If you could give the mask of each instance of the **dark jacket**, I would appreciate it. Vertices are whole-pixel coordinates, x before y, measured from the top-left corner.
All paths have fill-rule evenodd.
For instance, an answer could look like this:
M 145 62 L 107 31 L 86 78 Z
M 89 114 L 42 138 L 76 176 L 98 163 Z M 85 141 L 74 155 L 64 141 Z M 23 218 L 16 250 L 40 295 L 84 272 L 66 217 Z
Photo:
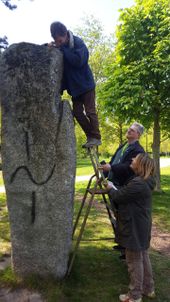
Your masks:
M 152 199 L 152 191 L 154 187 L 155 183 L 154 178 L 150 177 L 146 180 L 140 177 L 136 177 L 129 181 L 127 185 L 116 191 L 112 188 L 109 193 L 111 203 L 113 206 L 115 202 L 118 207 L 117 218 L 117 231 L 116 240 L 120 245 L 124 247 L 132 250 L 139 251 L 148 249 L 150 243 L 151 235 L 151 221 Z
M 132 163 L 132 158 L 136 157 L 137 154 L 145 152 L 143 148 L 140 144 L 139 141 L 135 141 L 134 143 L 129 145 L 122 156 L 120 162 L 116 164 L 112 164 L 117 153 L 126 143 L 122 145 L 117 149 L 110 162 L 112 175 L 111 178 L 109 176 L 109 180 L 110 180 L 118 186 L 121 186 L 127 183 L 128 180 L 134 176 L 134 172 L 133 171 L 130 167 L 131 161 Z
M 92 72 L 88 64 L 89 53 L 87 48 L 83 41 L 80 38 L 73 35 L 73 45 L 71 48 L 69 44 L 65 45 L 60 48 L 63 53 L 64 57 L 64 66 L 63 81 L 63 85 L 62 90 L 67 90 L 69 94 L 73 97 L 77 97 L 95 88 L 95 84 Z

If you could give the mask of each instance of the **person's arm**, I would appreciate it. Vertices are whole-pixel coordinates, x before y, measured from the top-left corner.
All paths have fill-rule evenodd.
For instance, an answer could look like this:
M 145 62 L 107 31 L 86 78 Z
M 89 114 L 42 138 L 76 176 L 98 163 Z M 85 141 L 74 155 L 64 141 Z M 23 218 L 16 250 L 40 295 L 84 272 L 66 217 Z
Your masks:
M 111 171 L 112 171 L 115 176 L 116 174 L 116 178 L 121 179 L 122 175 L 124 177 L 122 178 L 127 178 L 128 176 L 128 178 L 134 175 L 134 173 L 130 166 L 130 165 L 132 161 L 132 159 L 128 161 L 127 161 L 124 163 L 120 163 L 112 165 L 111 166 Z
M 144 151 L 143 149 L 139 150 L 139 148 L 132 150 L 127 154 L 125 159 L 123 163 L 119 163 L 117 164 L 111 165 L 111 169 L 113 173 L 114 174 L 115 174 L 117 178 L 122 178 L 120 177 L 124 176 L 124 178 L 128 178 L 134 175 L 134 173 L 130 166 L 133 158 L 135 158 L 139 153 L 143 153 Z
M 100 167 L 103 172 L 103 173 L 106 179 L 108 176 L 109 172 L 111 168 L 110 164 L 108 164 L 104 161 L 103 160 L 100 164 L 102 165 Z
M 60 48 L 64 55 L 64 59 L 68 61 L 70 65 L 71 65 L 77 68 L 81 68 L 83 65 L 88 63 L 89 53 L 87 48 L 83 41 L 77 37 L 76 38 L 73 49 L 68 47 L 69 46 L 63 46 Z
M 118 204 L 123 203 L 121 204 L 136 201 L 136 197 L 137 195 L 142 193 L 144 189 L 144 187 L 143 182 L 139 181 L 139 178 L 136 177 L 130 181 L 126 186 L 124 186 L 120 189 L 116 190 L 112 188 L 110 188 L 108 193 L 110 198 L 115 202 Z

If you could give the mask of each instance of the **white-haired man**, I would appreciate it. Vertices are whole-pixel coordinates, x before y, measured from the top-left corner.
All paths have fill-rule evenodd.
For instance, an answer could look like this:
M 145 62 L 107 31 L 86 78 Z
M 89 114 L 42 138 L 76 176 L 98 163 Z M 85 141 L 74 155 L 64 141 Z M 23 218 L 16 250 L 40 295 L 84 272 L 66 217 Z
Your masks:
M 135 176 L 134 172 L 131 167 L 132 159 L 136 157 L 139 153 L 145 153 L 145 152 L 142 146 L 140 145 L 139 140 L 140 137 L 143 133 L 144 129 L 143 125 L 140 124 L 136 122 L 134 122 L 128 129 L 126 133 L 126 135 L 127 141 L 116 150 L 109 163 L 107 163 L 101 162 L 101 164 L 105 177 L 107 177 L 109 181 L 111 181 L 116 187 L 120 187 L 124 185 L 128 182 L 128 180 L 134 177 Z M 121 254 L 120 259 L 125 259 L 124 247 L 120 246 L 121 245 L 117 245 L 112 248 L 115 250 L 120 250 Z M 118 231 L 115 227 L 115 242 L 119 229 Z M 115 211 L 119 210 L 115 208 Z
M 103 171 L 110 181 L 111 181 L 117 186 L 121 186 L 125 184 L 128 180 L 128 179 L 134 175 L 134 173 L 130 166 L 132 161 L 132 158 L 136 157 L 137 154 L 145 152 L 142 146 L 140 145 L 139 140 L 140 137 L 143 133 L 144 129 L 143 125 L 140 124 L 136 122 L 134 122 L 128 129 L 126 135 L 127 141 L 122 145 L 118 147 L 118 148 L 112 157 L 109 163 L 105 164 L 101 163 Z

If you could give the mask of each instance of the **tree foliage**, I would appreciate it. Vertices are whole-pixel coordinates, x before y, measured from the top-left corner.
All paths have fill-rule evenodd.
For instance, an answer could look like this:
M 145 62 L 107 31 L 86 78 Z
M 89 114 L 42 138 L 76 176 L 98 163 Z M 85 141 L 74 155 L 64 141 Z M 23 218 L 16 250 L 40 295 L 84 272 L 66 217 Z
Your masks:
M 17 7 L 15 4 L 11 4 L 11 0 L 0 0 L 3 4 L 11 10 L 18 8 Z
M 1 50 L 2 49 L 6 49 L 8 46 L 8 40 L 6 36 L 2 37 L 0 37 L 0 52 Z M 13 10 L 17 8 L 18 7 L 14 4 L 11 4 L 11 0 L 0 0 L 5 6 L 11 10 Z
M 74 32 L 83 39 L 86 44 L 89 51 L 89 62 L 93 71 L 94 77 L 97 84 L 101 82 L 103 79 L 104 74 L 103 73 L 103 69 L 109 53 L 113 50 L 113 38 L 112 36 L 108 38 L 104 33 L 104 30 L 100 20 L 96 19 L 93 15 L 89 16 L 85 15 L 83 19 L 82 18 L 83 23 L 81 27 L 79 27 L 75 28 Z
M 106 72 L 107 80 L 103 87 L 102 97 L 105 101 L 103 106 L 105 111 L 116 114 L 120 117 L 128 120 L 132 118 L 137 119 L 144 123 L 149 128 L 152 124 L 154 128 L 153 143 L 153 155 L 159 165 L 160 135 L 160 131 L 165 131 L 170 130 L 170 39 L 170 9 L 169 0 L 136 0 L 136 5 L 121 11 L 120 18 L 120 24 L 117 29 L 117 42 L 115 50 L 112 57 L 112 63 L 107 67 Z
M 106 68 L 107 80 L 104 86 L 105 104 L 106 108 L 110 111 L 114 110 L 119 114 L 126 117 L 130 116 L 136 118 L 140 115 L 145 124 L 152 124 L 154 113 L 159 111 L 161 120 L 163 121 L 162 126 L 166 128 L 170 126 L 169 122 L 170 98 L 169 94 L 170 82 L 170 33 L 169 29 L 170 23 L 170 10 L 168 4 L 169 0 L 152 0 L 148 1 L 142 0 L 138 0 L 136 6 L 121 12 L 120 19 L 121 23 L 118 28 L 117 33 L 117 44 L 111 65 Z M 148 114 L 150 118 L 148 120 Z
M 0 51 L 2 49 L 6 49 L 8 45 L 7 37 L 5 35 L 2 39 L 0 36 Z

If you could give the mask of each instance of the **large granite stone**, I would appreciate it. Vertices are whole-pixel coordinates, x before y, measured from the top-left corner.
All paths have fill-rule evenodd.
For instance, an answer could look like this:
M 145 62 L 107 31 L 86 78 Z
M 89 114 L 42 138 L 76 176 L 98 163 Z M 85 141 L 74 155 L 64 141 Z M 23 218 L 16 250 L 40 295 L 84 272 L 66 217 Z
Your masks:
M 12 44 L 3 54 L 0 65 L 0 95 L 2 107 L 2 165 L 4 180 L 7 196 L 7 202 L 9 213 L 11 231 L 12 251 L 12 261 L 15 272 L 22 276 L 34 273 L 44 276 L 51 274 L 57 278 L 63 278 L 67 270 L 68 260 L 71 246 L 74 188 L 76 161 L 76 151 L 73 119 L 69 103 L 60 99 L 60 90 L 63 61 L 61 52 L 55 48 L 51 49 L 47 47 L 28 43 Z

